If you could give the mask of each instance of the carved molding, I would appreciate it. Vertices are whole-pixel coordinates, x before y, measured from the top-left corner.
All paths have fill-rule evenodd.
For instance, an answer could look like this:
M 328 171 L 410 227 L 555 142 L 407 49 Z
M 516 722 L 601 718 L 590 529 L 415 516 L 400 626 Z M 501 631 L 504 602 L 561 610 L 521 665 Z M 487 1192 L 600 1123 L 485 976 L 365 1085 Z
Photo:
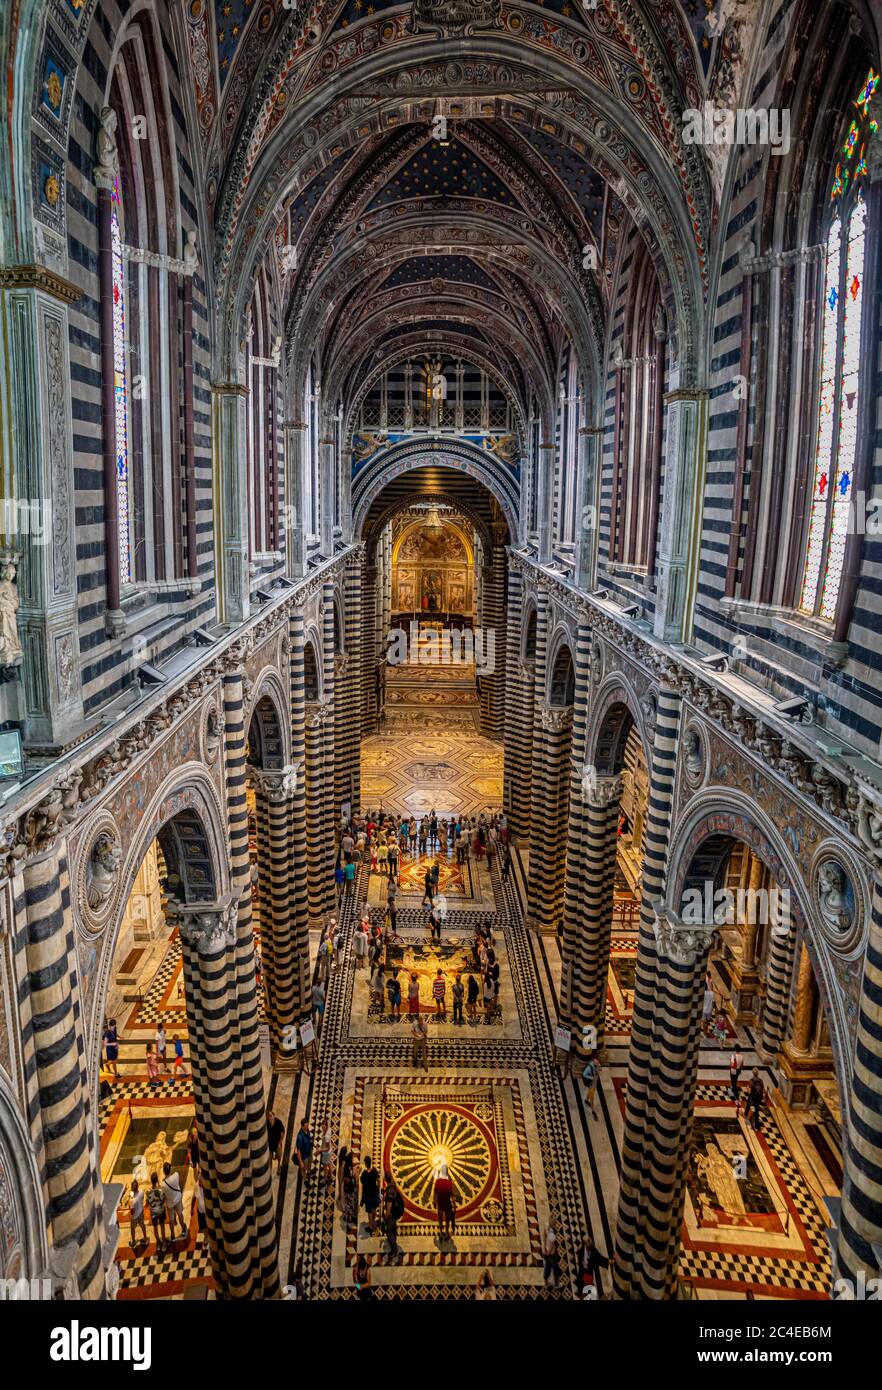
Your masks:
M 654 909 L 654 921 L 653 926 L 656 942 L 660 953 L 669 959 L 683 965 L 694 965 L 709 950 L 714 933 L 718 930 L 717 923 L 686 923 L 668 908 L 661 906 Z
M 167 903 L 165 914 L 170 926 L 177 928 L 183 940 L 193 947 L 203 956 L 215 955 L 235 944 L 238 908 L 237 894 L 230 894 L 219 902 L 207 903 Z

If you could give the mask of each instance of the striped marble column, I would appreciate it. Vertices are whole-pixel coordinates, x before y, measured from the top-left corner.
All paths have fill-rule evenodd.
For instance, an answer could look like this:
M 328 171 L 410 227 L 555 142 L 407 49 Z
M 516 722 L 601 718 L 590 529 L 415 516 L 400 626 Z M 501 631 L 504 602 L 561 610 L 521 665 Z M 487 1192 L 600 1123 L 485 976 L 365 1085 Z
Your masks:
M 485 566 L 484 573 L 481 624 L 485 664 L 489 666 L 489 653 L 493 654 L 493 668 L 480 675 L 481 728 L 484 737 L 500 740 L 504 731 L 505 650 L 505 577 L 506 555 L 504 545 L 494 540 L 489 568 Z
M 377 702 L 377 657 L 376 653 L 377 639 L 377 568 L 365 560 L 363 564 L 361 586 L 362 591 L 361 676 L 361 714 L 363 735 L 376 732 L 378 715 Z
M 643 1298 L 642 1267 L 646 1241 L 644 1195 L 652 1165 L 652 1136 L 660 1094 L 661 1058 L 667 1017 L 660 998 L 665 969 L 656 938 L 656 913 L 663 896 L 679 732 L 681 700 L 679 688 L 663 680 L 660 687 L 649 778 L 648 806 L 644 831 L 643 888 L 627 1085 L 614 1274 L 616 1293 L 623 1298 Z
M 882 868 L 877 865 L 873 886 L 871 914 L 860 1001 L 854 1070 L 848 1105 L 848 1123 L 844 1153 L 844 1180 L 839 1226 L 836 1236 L 835 1269 L 837 1278 L 849 1283 L 833 1287 L 835 1297 L 868 1298 L 867 1281 L 882 1276 L 882 876 Z
M 289 675 L 292 766 L 297 770 L 297 780 L 290 799 L 291 892 L 290 919 L 296 965 L 295 972 L 295 1008 L 300 1018 L 310 1010 L 311 1000 L 309 992 L 309 910 L 307 832 L 306 722 L 304 653 L 305 645 L 305 624 L 302 612 L 293 611 L 289 620 Z
M 504 804 L 512 837 L 525 837 L 529 834 L 532 787 L 533 725 L 534 720 L 535 662 L 515 660 L 507 668 L 506 719 L 504 761 Z
M 571 840 L 568 850 L 567 880 L 569 899 L 565 899 L 564 938 L 562 953 L 564 959 L 562 1013 L 573 1029 L 575 1043 L 580 1046 L 583 1029 L 590 1027 L 596 1031 L 592 1050 L 602 1050 L 605 1042 L 605 1018 L 609 965 L 621 776 L 595 777 L 576 793 L 576 810 L 581 822 L 581 844 L 575 848 Z M 571 874 L 570 859 L 578 852 L 580 856 L 580 872 Z
M 97 1157 L 92 1153 L 90 1082 L 83 1069 L 84 1047 L 80 1011 L 68 872 L 63 846 L 57 842 L 47 852 L 26 862 L 16 882 L 16 923 L 23 923 L 13 946 L 19 959 L 19 1002 L 29 1117 L 53 1246 L 74 1245 L 76 1250 L 74 1265 L 81 1299 L 98 1299 L 104 1296 L 101 1205 Z
M 252 911 L 252 892 L 246 792 L 246 740 L 243 671 L 226 674 L 223 683 L 226 793 L 230 843 L 230 882 L 236 905 L 234 950 L 227 954 L 231 993 L 234 1003 L 234 1061 L 237 1074 L 237 1097 L 240 1151 L 247 1155 L 250 1185 L 252 1236 L 262 1271 L 263 1288 L 278 1291 L 277 1250 L 271 1168 L 266 1135 L 265 1110 Z
M 796 937 L 795 929 L 789 924 L 777 933 L 774 928 L 770 928 L 766 966 L 766 987 L 761 1028 L 760 1050 L 767 1059 L 775 1059 L 786 1035 L 789 1005 L 792 984 Z
M 549 602 L 547 594 L 540 590 L 537 594 L 536 630 L 535 653 L 533 659 L 524 663 L 522 677 L 524 684 L 532 677 L 532 691 L 524 690 L 524 714 L 529 720 L 529 771 L 525 768 L 525 785 L 522 793 L 519 788 L 517 800 L 522 803 L 516 834 L 526 837 L 531 831 L 538 794 L 539 780 L 542 772 L 543 744 L 542 712 L 545 707 L 546 668 L 549 614 Z
M 255 789 L 264 995 L 273 1058 L 283 1062 L 287 1056 L 282 1047 L 283 1032 L 286 1027 L 299 1022 L 303 1003 L 301 962 L 298 958 L 298 948 L 295 911 L 293 825 L 292 802 L 299 778 L 295 766 L 279 770 L 250 769 Z
M 322 874 L 321 887 L 322 909 L 324 913 L 332 912 L 337 904 L 333 870 L 336 854 L 336 834 L 339 821 L 340 808 L 336 795 L 335 770 L 335 749 L 337 716 L 336 693 L 336 671 L 334 629 L 334 609 L 335 587 L 332 582 L 325 582 L 322 593 L 322 631 L 323 699 L 326 715 L 322 726 L 323 764 L 320 835 L 322 848 Z
M 311 923 L 318 923 L 323 917 L 325 897 L 325 877 L 327 873 L 323 791 L 324 779 L 325 726 L 330 713 L 322 701 L 307 703 L 305 707 L 305 728 L 304 732 L 306 793 L 305 798 L 307 856 L 308 914 Z
M 559 931 L 563 910 L 573 706 L 554 706 L 543 704 L 540 714 L 540 736 L 535 750 L 530 845 L 528 899 L 528 924 L 534 931 Z
M 345 702 L 337 717 L 338 743 L 335 755 L 338 772 L 337 800 L 339 805 L 346 799 L 351 800 L 353 810 L 358 811 L 360 804 L 360 764 L 361 718 L 360 689 L 362 626 L 361 582 L 361 548 L 346 561 L 344 580 L 346 666 L 344 675 L 345 683 Z
M 569 810 L 566 837 L 566 868 L 564 894 L 564 913 L 560 945 L 564 968 L 562 995 L 567 991 L 567 964 L 572 958 L 572 949 L 580 934 L 577 924 L 577 916 L 583 896 L 583 810 L 582 806 L 591 667 L 591 628 L 581 623 L 577 630 L 574 658 L 573 730 L 569 776 Z
M 239 937 L 236 893 L 221 903 L 170 904 L 165 911 L 170 925 L 178 929 L 181 942 L 196 1123 L 200 1141 L 200 1163 L 206 1202 L 206 1229 L 217 1293 L 221 1299 L 273 1298 L 279 1294 L 272 1190 L 264 1114 L 261 1133 L 254 1130 L 249 1099 L 249 1070 L 243 1056 L 241 1001 L 237 998 Z

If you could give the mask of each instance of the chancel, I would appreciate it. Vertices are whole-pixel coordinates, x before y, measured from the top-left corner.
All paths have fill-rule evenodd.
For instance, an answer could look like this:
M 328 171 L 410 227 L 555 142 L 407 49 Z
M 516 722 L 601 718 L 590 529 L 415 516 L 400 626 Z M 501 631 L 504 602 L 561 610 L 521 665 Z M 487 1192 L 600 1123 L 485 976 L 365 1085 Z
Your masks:
M 856 0 L 524 0 L 339 0 L 318 9 L 265 0 L 8 0 L 0 8 L 5 85 L 0 132 L 0 1287 L 70 1301 L 451 1300 L 747 1303 L 871 1298 L 882 1276 L 882 662 L 880 351 L 882 336 L 882 105 L 879 7 Z M 57 1319 L 62 1358 L 152 1353 L 81 1314 Z

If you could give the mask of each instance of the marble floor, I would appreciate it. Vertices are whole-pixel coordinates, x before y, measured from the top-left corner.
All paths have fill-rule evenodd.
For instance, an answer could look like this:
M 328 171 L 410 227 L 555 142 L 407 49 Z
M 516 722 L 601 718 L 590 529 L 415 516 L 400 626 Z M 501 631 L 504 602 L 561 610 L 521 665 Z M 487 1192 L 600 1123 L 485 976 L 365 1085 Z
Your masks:
M 343 910 L 344 950 L 329 982 L 318 1064 L 311 1071 L 268 1073 L 268 1100 L 286 1126 L 276 1188 L 282 1283 L 301 1265 L 308 1297 L 353 1298 L 352 1263 L 360 1251 L 370 1259 L 378 1297 L 469 1299 L 482 1272 L 489 1269 L 501 1299 L 567 1299 L 575 1296 L 574 1262 L 581 1235 L 589 1231 L 603 1254 L 613 1251 L 637 940 L 635 913 L 624 884 L 617 895 L 607 1002 L 607 1061 L 601 1072 L 595 1117 L 587 1110 L 580 1078 L 560 1073 L 552 1041 L 559 1008 L 560 959 L 556 939 L 524 929 L 528 853 L 519 846 L 509 882 L 474 859 L 460 869 L 442 856 L 445 909 L 440 944 L 427 938 L 420 857 L 405 860 L 399 904 L 400 968 L 421 978 L 420 1005 L 429 1019 L 428 1070 L 413 1068 L 408 1027 L 369 1007 L 367 972 L 356 970 L 351 938 L 358 915 L 385 902 L 385 881 L 365 865 Z M 727 1063 L 732 1037 L 702 1039 L 680 1273 L 696 1298 L 825 1298 L 830 1274 L 824 1197 L 837 1192 L 837 1152 L 811 1112 L 788 1113 L 777 1096 L 769 1069 L 762 1069 L 773 1103 L 756 1134 L 728 1095 Z M 445 725 L 433 708 L 413 723 L 407 706 L 387 716 L 385 733 L 364 743 L 364 775 L 383 778 L 383 804 L 390 809 L 422 809 L 426 795 L 439 813 L 499 805 L 502 750 L 468 727 L 458 704 Z M 102 1154 L 108 1173 L 120 1174 L 150 1142 L 172 1146 L 175 1164 L 192 1103 L 186 1080 L 177 1078 L 151 1094 L 139 1056 L 159 1014 L 179 1010 L 179 952 L 173 939 L 149 959 L 153 973 L 122 1028 L 136 1039 L 111 1101 L 101 1102 Z M 362 1223 L 346 1226 L 333 1191 L 301 1178 L 293 1158 L 295 1134 L 305 1114 L 318 1135 L 330 1120 L 335 1151 L 343 1144 L 396 1174 L 407 1204 L 399 1228 L 400 1259 L 392 1260 L 384 1237 Z M 501 1012 L 490 1020 L 454 1025 L 449 1013 L 437 1019 L 428 983 L 440 965 L 447 982 L 466 961 L 467 945 L 476 919 L 491 920 L 501 967 Z M 204 1242 L 195 1235 L 188 1187 L 189 1240 L 169 1254 L 121 1248 L 123 1297 L 180 1297 L 190 1282 L 211 1282 Z M 459 1187 L 456 1230 L 440 1239 L 427 1186 L 433 1158 L 443 1150 Z M 541 1234 L 550 1221 L 558 1231 L 562 1276 L 559 1287 L 547 1288 L 542 1279 Z M 748 1068 L 760 1064 L 750 1029 L 737 1030 Z M 743 1155 L 744 1181 L 732 1183 L 732 1159 Z

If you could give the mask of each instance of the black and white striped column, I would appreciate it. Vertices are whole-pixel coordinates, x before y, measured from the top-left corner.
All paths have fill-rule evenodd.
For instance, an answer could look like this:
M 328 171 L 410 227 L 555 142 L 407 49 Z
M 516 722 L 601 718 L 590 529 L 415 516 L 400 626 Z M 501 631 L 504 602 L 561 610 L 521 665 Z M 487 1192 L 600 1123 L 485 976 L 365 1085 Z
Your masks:
M 605 1039 L 605 1016 L 609 965 L 621 778 L 615 776 L 587 778 L 576 807 L 581 821 L 581 842 L 577 848 L 570 842 L 567 873 L 568 895 L 565 905 L 563 956 L 565 965 L 563 976 L 562 1013 L 572 1026 L 577 1044 L 585 1027 L 595 1029 L 593 1049 L 602 1050 Z M 570 877 L 570 858 L 577 852 L 580 856 L 580 869 Z
M 233 1064 L 235 1069 L 240 1147 L 248 1159 L 252 1232 L 265 1290 L 278 1290 L 277 1251 L 270 1161 L 266 1137 L 265 1111 L 252 912 L 252 894 L 246 789 L 246 740 L 243 671 L 235 671 L 223 676 L 227 809 L 230 839 L 230 878 L 236 909 L 234 926 L 235 940 L 232 952 L 227 953 L 233 1025 Z
M 540 713 L 538 745 L 535 750 L 529 860 L 528 925 L 536 931 L 556 931 L 560 930 L 563 911 L 573 710 L 573 706 L 554 706 L 543 704 Z
M 200 1141 L 200 1165 L 206 1204 L 206 1228 L 216 1290 L 222 1299 L 276 1297 L 279 1291 L 272 1191 L 264 1114 L 261 1134 L 252 1123 L 248 1069 L 243 1057 L 242 1023 L 236 991 L 239 979 L 238 962 L 237 898 L 234 892 L 224 903 L 168 904 L 166 913 L 170 927 L 177 928 L 181 941 L 196 1123 Z
M 882 1276 L 882 880 L 878 866 L 873 884 L 870 928 L 864 965 L 853 1076 L 848 1105 L 848 1123 L 844 1153 L 844 1179 L 839 1227 L 836 1237 L 835 1268 L 837 1279 L 848 1282 L 834 1286 L 835 1297 L 862 1299 L 869 1298 L 868 1281 Z
M 334 612 L 335 602 L 335 585 L 329 581 L 322 586 L 322 632 L 323 698 L 326 714 L 321 728 L 322 740 L 321 814 L 320 833 L 322 850 L 321 887 L 322 913 L 332 912 L 336 904 L 334 869 L 337 827 L 339 822 L 340 808 L 337 802 L 335 772 L 336 710 L 336 665 Z
M 657 1128 L 663 1153 L 665 1134 L 680 1133 L 682 1114 L 677 1101 L 688 1074 L 693 1049 L 697 1059 L 698 1038 L 691 1039 L 690 1021 L 696 1008 L 699 1012 L 703 990 L 690 993 L 701 972 L 684 948 L 676 962 L 669 962 L 664 954 L 670 944 L 667 933 L 657 934 L 658 916 L 663 900 L 682 699 L 678 687 L 663 680 L 660 687 L 649 780 L 647 816 L 644 831 L 643 888 L 627 1085 L 614 1273 L 615 1290 L 620 1298 L 665 1297 L 676 1277 L 676 1261 L 671 1265 L 668 1218 L 647 1203 L 647 1191 L 673 1183 L 670 1160 L 656 1160 Z
M 307 834 L 306 744 L 305 655 L 305 625 L 303 613 L 295 610 L 289 617 L 289 675 L 292 765 L 298 775 L 290 800 L 291 889 L 290 918 L 295 962 L 295 1007 L 301 1018 L 309 1011 L 311 1002 L 309 992 L 309 909 Z
M 489 566 L 485 565 L 483 573 L 481 625 L 485 666 L 489 669 L 488 654 L 493 651 L 493 668 L 478 672 L 480 679 L 481 728 L 484 737 L 501 740 L 504 732 L 505 664 L 506 655 L 505 634 L 505 582 L 506 552 L 503 543 L 494 539 Z
M 261 940 L 264 994 L 273 1058 L 283 1062 L 287 1055 L 281 1046 L 285 1028 L 300 1021 L 303 1005 L 302 962 L 299 958 L 295 912 L 293 824 L 293 800 L 299 777 L 296 767 L 290 766 L 281 770 L 250 769 L 255 791 L 259 879 Z
M 573 727 L 569 778 L 569 811 L 566 835 L 566 872 L 564 894 L 564 914 L 560 945 L 564 967 L 572 957 L 572 947 L 578 936 L 576 917 L 583 894 L 582 877 L 583 817 L 581 804 L 584 790 L 587 728 L 591 671 L 591 629 L 584 624 L 579 624 L 573 661 L 574 677 Z M 567 993 L 567 972 L 565 968 L 562 992 Z
M 30 1127 L 40 1173 L 53 1247 L 72 1245 L 76 1248 L 74 1264 L 81 1299 L 102 1299 L 105 1289 L 102 1255 L 101 1195 L 98 1163 L 90 1141 L 91 1079 L 86 1076 L 79 1000 L 75 997 L 77 972 L 68 873 L 63 845 L 56 842 L 46 853 L 27 861 L 15 883 L 15 921 L 22 924 L 13 946 L 19 959 L 19 1002 Z
M 795 930 L 789 923 L 776 931 L 774 926 L 770 928 L 766 964 L 766 984 L 761 1029 L 760 1049 L 766 1058 L 775 1060 L 787 1033 L 788 1014 L 792 983 L 796 938 Z
M 376 732 L 378 719 L 377 692 L 377 568 L 365 558 L 363 562 L 361 587 L 362 591 L 361 678 L 361 716 L 363 733 L 367 735 Z

